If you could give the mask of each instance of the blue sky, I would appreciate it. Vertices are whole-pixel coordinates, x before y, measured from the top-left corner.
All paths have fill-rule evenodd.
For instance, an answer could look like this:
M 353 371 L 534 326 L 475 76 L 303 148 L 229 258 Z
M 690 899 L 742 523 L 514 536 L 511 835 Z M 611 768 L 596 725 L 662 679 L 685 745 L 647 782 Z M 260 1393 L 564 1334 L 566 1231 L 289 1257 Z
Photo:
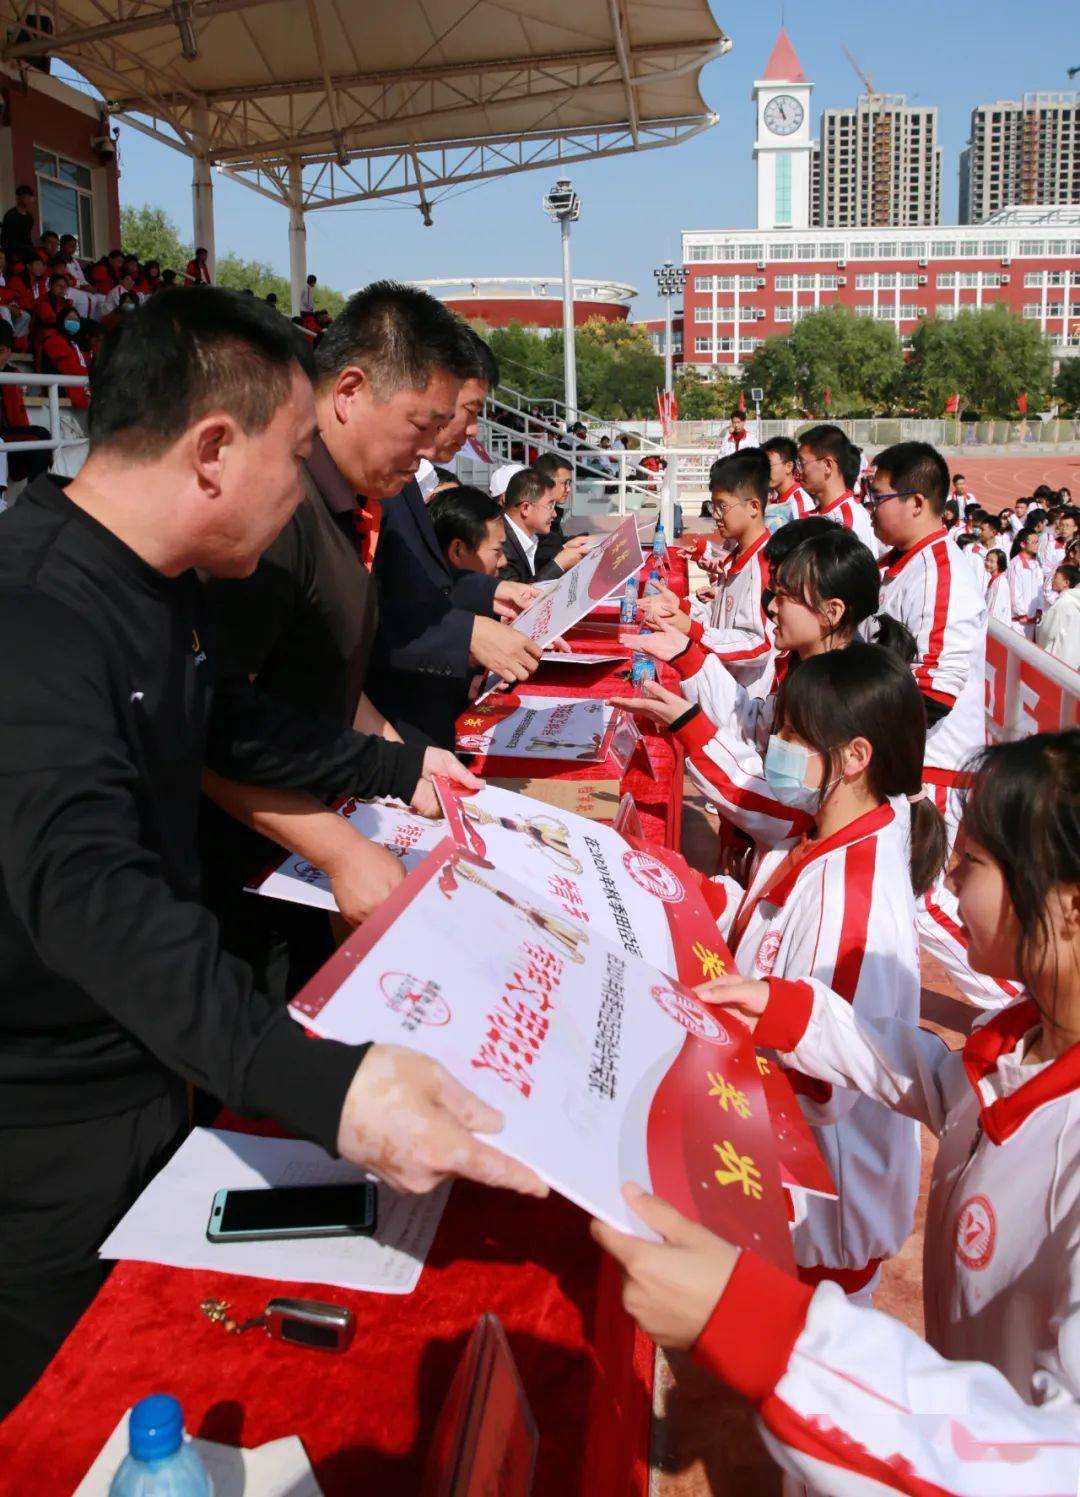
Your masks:
M 840 49 L 845 42 L 880 88 L 938 108 L 943 160 L 943 218 L 956 221 L 958 154 L 967 137 L 971 108 L 978 103 L 1031 90 L 1071 88 L 1064 69 L 1080 62 L 1080 27 L 1061 0 L 1029 0 L 1022 6 L 1000 0 L 906 1 L 901 5 L 865 0 L 786 0 L 786 25 L 805 71 L 812 82 L 812 132 L 822 107 L 851 104 L 862 87 Z M 632 316 L 657 315 L 651 269 L 667 258 L 678 259 L 680 229 L 753 225 L 756 208 L 750 85 L 764 67 L 779 28 L 780 4 L 738 5 L 710 0 L 718 23 L 733 40 L 733 50 L 703 71 L 702 91 L 720 124 L 683 146 L 577 166 L 570 173 L 583 198 L 583 215 L 574 232 L 574 273 L 629 282 L 640 289 Z M 416 208 L 388 207 L 319 211 L 308 216 L 308 266 L 329 284 L 345 291 L 384 274 L 404 278 L 476 275 L 551 275 L 559 269 L 558 231 L 543 215 L 539 201 L 556 173 L 541 171 L 480 185 L 436 205 L 433 228 L 423 228 Z M 216 180 L 217 247 L 263 259 L 288 274 L 286 211 L 218 176 Z M 191 206 L 189 162 L 126 128 L 121 135 L 121 200 L 162 205 L 189 233 Z

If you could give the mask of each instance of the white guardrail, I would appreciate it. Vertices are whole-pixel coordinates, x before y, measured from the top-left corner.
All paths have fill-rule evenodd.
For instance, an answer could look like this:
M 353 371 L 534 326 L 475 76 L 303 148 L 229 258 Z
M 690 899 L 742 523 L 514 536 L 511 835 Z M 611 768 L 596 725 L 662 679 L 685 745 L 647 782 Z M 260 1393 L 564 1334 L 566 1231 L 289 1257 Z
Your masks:
M 0 372 L 0 385 L 41 388 L 47 400 L 44 407 L 32 403 L 26 411 L 29 424 L 48 427 L 49 438 L 26 441 L 9 441 L 0 439 L 0 483 L 8 484 L 8 455 L 37 451 L 48 451 L 53 454 L 52 471 L 62 476 L 71 477 L 78 472 L 88 452 L 88 439 L 81 413 L 71 408 L 61 408 L 60 399 L 66 390 L 89 385 L 88 376 L 18 370 L 11 372 Z M 14 492 L 9 489 L 8 498 L 14 498 Z
M 1016 740 L 1038 732 L 1056 732 L 1080 726 L 1080 673 L 1050 656 L 1042 649 L 997 620 L 991 620 L 988 629 L 986 660 L 986 720 L 988 741 Z

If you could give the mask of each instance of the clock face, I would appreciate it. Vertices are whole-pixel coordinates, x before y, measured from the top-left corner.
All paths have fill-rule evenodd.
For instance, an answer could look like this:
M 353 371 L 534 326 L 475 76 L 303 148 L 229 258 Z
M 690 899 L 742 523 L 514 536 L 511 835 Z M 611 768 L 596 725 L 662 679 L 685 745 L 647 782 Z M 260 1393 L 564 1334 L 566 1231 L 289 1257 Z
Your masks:
M 793 96 L 785 94 L 773 97 L 765 107 L 764 120 L 767 127 L 772 133 L 781 136 L 789 136 L 799 129 L 803 121 L 804 115 L 803 105 Z

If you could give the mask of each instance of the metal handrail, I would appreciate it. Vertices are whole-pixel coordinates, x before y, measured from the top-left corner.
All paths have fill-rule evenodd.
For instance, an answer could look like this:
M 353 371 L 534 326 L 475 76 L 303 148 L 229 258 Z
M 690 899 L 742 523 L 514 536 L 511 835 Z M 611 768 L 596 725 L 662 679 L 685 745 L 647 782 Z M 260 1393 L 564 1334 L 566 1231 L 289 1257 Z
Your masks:
M 86 441 L 86 437 L 64 438 L 59 435 L 60 419 L 59 401 L 61 388 L 86 387 L 90 381 L 87 375 L 77 375 L 20 371 L 16 372 L 0 372 L 0 385 L 41 386 L 46 389 L 48 403 L 50 440 L 14 441 L 0 440 L 0 453 L 14 453 L 43 450 L 54 451 L 77 446 Z

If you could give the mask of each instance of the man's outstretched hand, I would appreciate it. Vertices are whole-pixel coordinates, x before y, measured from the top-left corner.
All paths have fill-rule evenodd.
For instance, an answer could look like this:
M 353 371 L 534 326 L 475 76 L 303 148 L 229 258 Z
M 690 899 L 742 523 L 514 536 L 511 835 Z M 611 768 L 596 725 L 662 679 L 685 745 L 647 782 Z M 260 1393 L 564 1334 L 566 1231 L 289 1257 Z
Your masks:
M 412 1193 L 426 1193 L 447 1178 L 461 1177 L 539 1197 L 547 1196 L 548 1188 L 531 1169 L 472 1136 L 474 1132 L 496 1134 L 503 1126 L 503 1116 L 461 1085 L 439 1063 L 417 1051 L 394 1045 L 373 1044 L 353 1078 L 343 1106 L 337 1142 L 340 1156 L 369 1169 L 395 1189 Z

